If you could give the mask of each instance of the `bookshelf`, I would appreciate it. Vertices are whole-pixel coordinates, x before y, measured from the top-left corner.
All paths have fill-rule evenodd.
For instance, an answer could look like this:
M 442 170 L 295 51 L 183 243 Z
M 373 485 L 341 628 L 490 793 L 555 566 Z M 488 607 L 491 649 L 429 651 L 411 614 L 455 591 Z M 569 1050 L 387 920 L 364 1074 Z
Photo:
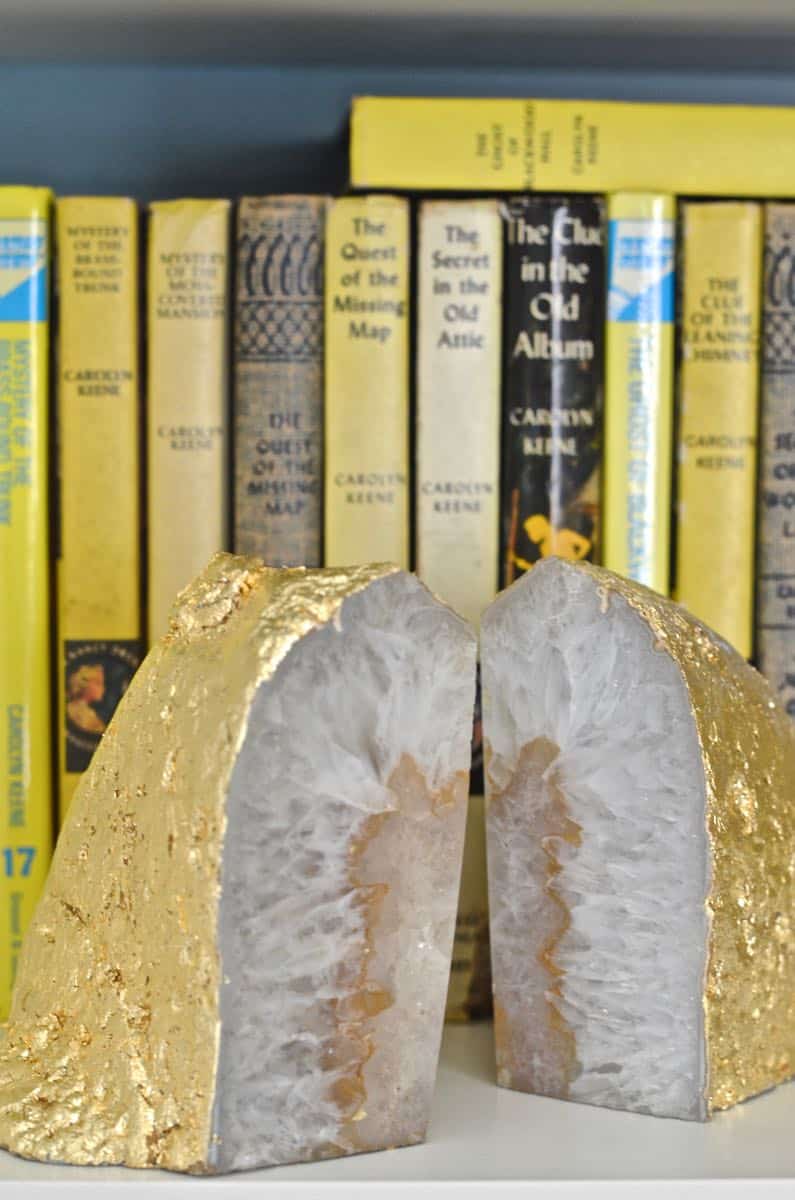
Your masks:
M 428 1139 L 425 1145 L 321 1163 L 277 1168 L 224 1177 L 201 1179 L 115 1168 L 72 1168 L 22 1162 L 0 1152 L 0 1200 L 78 1197 L 86 1194 L 101 1200 L 183 1200 L 197 1193 L 212 1200 L 252 1197 L 351 1200 L 414 1200 L 429 1195 L 438 1200 L 487 1200 L 511 1197 L 537 1200 L 753 1200 L 791 1196 L 795 1171 L 795 1145 L 791 1133 L 795 1116 L 795 1086 L 781 1088 L 720 1116 L 708 1126 L 610 1111 L 511 1092 L 494 1086 L 491 1027 L 482 1023 L 471 1027 L 447 1026 Z
M 795 8 L 786 0 L 671 0 L 666 4 L 623 0 L 448 0 L 231 0 L 0 0 L 0 170 L 4 182 L 48 183 L 61 193 L 130 194 L 141 200 L 283 191 L 341 191 L 346 183 L 346 122 L 350 95 L 371 92 L 389 94 L 571 96 L 795 105 Z M 795 1173 L 795 1084 L 722 1116 L 706 1127 L 589 1109 L 495 1089 L 489 1026 L 448 1028 L 428 1144 L 409 1150 L 207 1181 L 120 1170 L 68 1168 L 24 1163 L 0 1152 L 0 1198 L 15 1196 L 74 1195 L 87 1189 L 98 1196 L 182 1196 L 199 1186 L 215 1197 L 268 1190 L 270 1195 L 415 1196 L 433 1182 L 437 1196 L 457 1194 L 465 1180 L 471 1197 L 505 1193 L 567 1197 L 770 1196 L 790 1194 Z

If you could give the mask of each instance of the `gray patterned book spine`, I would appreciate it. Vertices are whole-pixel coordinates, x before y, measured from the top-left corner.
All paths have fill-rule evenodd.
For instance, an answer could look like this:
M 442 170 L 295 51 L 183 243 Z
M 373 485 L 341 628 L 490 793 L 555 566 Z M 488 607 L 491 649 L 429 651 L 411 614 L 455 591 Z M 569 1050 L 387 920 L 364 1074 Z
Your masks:
M 768 203 L 765 207 L 765 255 L 762 365 L 762 408 L 760 436 L 757 625 L 757 664 L 791 715 L 795 717 L 795 204 Z
M 235 382 L 234 419 L 235 483 L 234 544 L 236 553 L 257 555 L 271 566 L 321 565 L 322 558 L 323 364 L 323 267 L 327 196 L 276 196 L 241 199 L 237 227 L 237 279 L 235 325 Z

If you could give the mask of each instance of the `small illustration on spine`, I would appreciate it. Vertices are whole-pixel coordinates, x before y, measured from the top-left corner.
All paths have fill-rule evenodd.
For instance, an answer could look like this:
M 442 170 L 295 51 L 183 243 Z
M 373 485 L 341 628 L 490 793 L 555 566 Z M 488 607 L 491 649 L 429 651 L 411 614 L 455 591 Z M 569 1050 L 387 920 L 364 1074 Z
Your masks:
M 65 768 L 67 772 L 82 772 L 86 770 L 105 730 L 141 661 L 141 643 L 137 640 L 115 641 L 67 641 L 64 645 Z
M 139 375 L 139 289 L 138 212 L 134 201 L 120 197 L 62 197 L 56 204 L 58 289 L 59 293 L 57 427 L 60 495 L 58 577 L 57 694 L 58 698 L 59 810 L 63 820 L 78 784 L 112 712 L 141 656 L 142 626 L 141 581 L 141 425 Z M 117 679 L 113 647 L 125 647 L 124 688 Z M 80 647 L 90 647 L 87 658 L 81 656 Z M 163 504 L 154 511 L 166 518 Z

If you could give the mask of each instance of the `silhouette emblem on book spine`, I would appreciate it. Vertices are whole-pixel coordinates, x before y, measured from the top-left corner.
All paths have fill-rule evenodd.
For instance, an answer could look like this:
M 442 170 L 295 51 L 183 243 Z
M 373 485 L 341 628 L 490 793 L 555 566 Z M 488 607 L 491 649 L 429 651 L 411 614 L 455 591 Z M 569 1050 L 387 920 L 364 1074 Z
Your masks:
M 579 560 L 585 558 L 591 549 L 592 541 L 575 530 L 568 528 L 554 528 L 544 514 L 534 514 L 527 518 L 523 524 L 523 528 L 529 540 L 539 547 L 539 556 L 543 558 L 554 555 L 569 559 Z M 509 560 L 523 571 L 530 570 L 534 563 L 518 555 L 515 551 L 511 550 Z

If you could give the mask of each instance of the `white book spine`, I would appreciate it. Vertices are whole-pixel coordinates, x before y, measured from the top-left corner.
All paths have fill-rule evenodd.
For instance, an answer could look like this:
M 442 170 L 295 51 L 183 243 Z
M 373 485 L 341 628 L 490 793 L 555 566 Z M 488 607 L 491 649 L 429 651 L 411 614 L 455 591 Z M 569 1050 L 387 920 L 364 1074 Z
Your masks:
M 420 207 L 418 260 L 417 429 L 417 572 L 426 585 L 475 626 L 497 591 L 499 546 L 498 539 L 502 252 L 502 225 L 497 201 L 425 201 Z

